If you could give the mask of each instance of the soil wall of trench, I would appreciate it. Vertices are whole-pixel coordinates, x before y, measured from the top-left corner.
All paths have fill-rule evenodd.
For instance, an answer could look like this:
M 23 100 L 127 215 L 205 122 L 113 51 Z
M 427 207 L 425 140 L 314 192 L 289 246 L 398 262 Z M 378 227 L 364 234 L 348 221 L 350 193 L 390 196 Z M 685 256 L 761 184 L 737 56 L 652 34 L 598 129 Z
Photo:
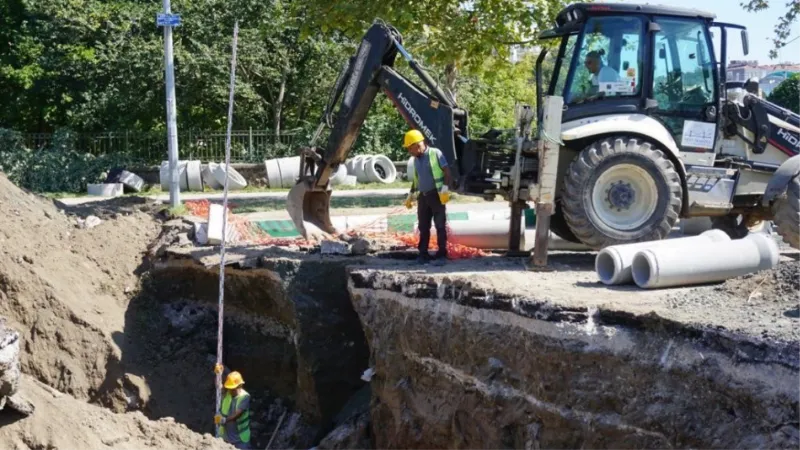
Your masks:
M 226 268 L 225 365 L 244 374 L 249 388 L 286 400 L 307 425 L 302 438 L 295 436 L 293 443 L 321 448 L 530 448 L 798 448 L 800 350 L 796 343 L 758 341 L 722 330 L 698 328 L 660 318 L 599 309 L 565 308 L 533 298 L 518 298 L 471 288 L 468 280 L 435 281 L 425 275 L 366 268 L 367 261 L 355 258 L 291 257 L 267 256 L 240 268 Z M 191 308 L 213 308 L 217 301 L 218 271 L 187 260 L 172 260 L 151 270 L 148 290 L 159 295 L 141 304 L 167 318 L 167 327 L 180 328 Z M 214 363 L 215 316 L 199 314 L 207 323 L 190 327 L 203 330 L 204 364 Z M 368 366 L 373 373 L 369 384 L 360 379 Z
M 335 419 L 366 384 L 359 378 L 368 365 L 369 353 L 363 331 L 349 296 L 346 273 L 347 260 L 325 260 L 270 258 L 258 260 L 256 267 L 245 268 L 227 267 L 225 271 L 225 319 L 223 333 L 223 362 L 227 370 L 240 370 L 245 380 L 245 387 L 253 396 L 256 444 L 264 446 L 280 421 L 284 436 L 276 440 L 272 447 L 309 448 L 336 426 Z M 139 328 L 129 333 L 140 338 L 130 346 L 137 349 L 161 348 L 175 355 L 175 359 L 195 365 L 199 375 L 196 380 L 177 380 L 172 385 L 161 384 L 162 393 L 153 392 L 151 398 L 160 400 L 162 411 L 154 411 L 152 401 L 149 407 L 156 416 L 170 415 L 201 430 L 203 425 L 196 416 L 181 415 L 164 397 L 197 398 L 196 404 L 189 405 L 189 410 L 208 409 L 213 395 L 213 376 L 210 371 L 215 361 L 217 336 L 218 267 L 205 267 L 183 258 L 155 265 L 144 283 L 143 294 L 129 314 L 138 317 Z M 151 372 L 144 377 L 149 379 L 169 371 L 171 361 L 160 352 L 150 363 L 138 364 Z M 290 414 L 281 422 L 279 417 L 282 410 Z M 271 410 L 268 415 L 259 414 L 259 409 Z M 205 392 L 198 392 L 197 385 L 204 386 Z

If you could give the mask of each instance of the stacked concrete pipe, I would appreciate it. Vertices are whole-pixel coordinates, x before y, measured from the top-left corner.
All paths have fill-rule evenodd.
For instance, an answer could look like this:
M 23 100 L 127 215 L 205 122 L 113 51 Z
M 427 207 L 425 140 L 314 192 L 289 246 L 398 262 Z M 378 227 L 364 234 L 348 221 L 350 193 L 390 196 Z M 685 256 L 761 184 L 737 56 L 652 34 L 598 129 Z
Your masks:
M 631 268 L 635 255 L 644 249 L 671 248 L 683 252 L 684 257 L 689 260 L 694 253 L 694 248 L 699 245 L 706 244 L 715 244 L 730 241 L 730 237 L 723 231 L 717 229 L 713 229 L 692 237 L 635 243 L 607 247 L 599 252 L 595 262 L 595 268 L 601 282 L 608 285 L 628 284 L 634 282 Z
M 270 188 L 290 188 L 294 186 L 298 179 L 300 166 L 300 156 L 271 159 L 265 161 L 265 168 L 268 184 Z
M 179 182 L 180 191 L 193 191 L 202 192 L 204 189 L 204 183 L 214 189 L 218 189 L 223 186 L 218 182 L 219 164 L 210 163 L 204 167 L 200 160 L 178 160 Z M 169 161 L 162 161 L 160 168 L 159 175 L 161 188 L 165 191 L 169 190 Z M 240 186 L 244 180 L 231 168 L 233 178 L 238 176 L 237 181 L 228 187 L 232 189 L 237 189 L 245 186 Z
M 355 176 L 358 182 L 363 183 L 380 183 L 389 184 L 394 182 L 397 177 L 397 170 L 393 162 L 389 158 L 384 155 L 359 155 L 346 161 L 345 165 L 348 175 Z
M 652 247 L 639 251 L 634 257 L 631 269 L 634 281 L 640 288 L 657 288 L 701 284 L 722 281 L 731 278 L 773 268 L 778 264 L 779 250 L 775 240 L 763 233 L 751 233 L 745 238 L 722 243 L 708 241 L 697 244 L 690 248 L 682 247 Z
M 501 214 L 497 215 L 490 212 L 478 212 L 469 212 L 467 217 L 461 220 L 448 220 L 449 231 L 448 238 L 450 242 L 484 250 L 507 250 L 510 233 L 510 222 L 507 216 Z M 410 232 L 419 228 L 413 214 L 409 214 L 401 221 L 409 228 L 402 230 L 392 228 L 388 216 L 373 215 L 332 216 L 331 221 L 334 227 L 341 232 L 357 230 L 381 233 L 387 233 Z M 289 221 L 281 220 L 263 221 L 265 230 L 274 229 L 282 237 L 300 237 L 298 233 Z M 584 245 L 566 241 L 550 232 L 549 241 L 549 248 L 553 250 L 580 251 L 591 250 Z M 520 245 L 523 250 L 532 250 L 535 240 L 535 229 L 527 227 L 525 215 L 521 218 L 520 237 Z M 432 226 L 431 232 L 434 237 L 436 232 Z

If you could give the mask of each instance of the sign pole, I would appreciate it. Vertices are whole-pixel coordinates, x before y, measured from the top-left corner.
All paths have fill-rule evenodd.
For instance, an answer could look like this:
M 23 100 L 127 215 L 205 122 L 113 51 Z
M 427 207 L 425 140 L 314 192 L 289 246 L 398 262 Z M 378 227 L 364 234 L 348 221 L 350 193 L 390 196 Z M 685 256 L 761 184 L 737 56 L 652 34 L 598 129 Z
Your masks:
M 163 0 L 164 14 L 157 17 L 157 23 L 164 27 L 165 76 L 166 80 L 166 101 L 167 123 L 168 150 L 170 189 L 170 207 L 175 208 L 180 205 L 180 192 L 178 162 L 179 161 L 178 150 L 176 115 L 173 50 L 172 27 L 180 23 L 180 18 L 171 14 L 170 0 Z

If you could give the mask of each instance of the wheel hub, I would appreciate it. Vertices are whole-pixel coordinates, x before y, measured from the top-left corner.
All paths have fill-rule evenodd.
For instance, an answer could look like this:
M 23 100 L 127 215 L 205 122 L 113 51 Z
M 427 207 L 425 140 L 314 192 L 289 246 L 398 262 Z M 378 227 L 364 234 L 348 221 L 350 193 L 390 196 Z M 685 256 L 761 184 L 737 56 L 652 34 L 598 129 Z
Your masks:
M 610 206 L 619 210 L 628 210 L 635 201 L 635 192 L 630 183 L 619 180 L 619 181 L 611 183 L 610 188 L 606 190 L 607 196 L 607 200 Z
M 646 223 L 652 216 L 656 209 L 658 201 L 658 190 L 654 179 L 646 170 L 636 165 L 624 163 L 612 166 L 601 173 L 596 180 L 592 195 L 592 207 L 599 220 L 612 229 L 625 231 L 634 230 Z

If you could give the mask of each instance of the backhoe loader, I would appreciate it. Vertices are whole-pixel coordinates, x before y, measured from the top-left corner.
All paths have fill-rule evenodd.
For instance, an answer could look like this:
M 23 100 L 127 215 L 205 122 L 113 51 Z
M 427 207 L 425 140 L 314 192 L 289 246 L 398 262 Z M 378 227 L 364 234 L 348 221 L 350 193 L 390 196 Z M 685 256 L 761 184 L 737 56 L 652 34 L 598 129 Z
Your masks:
M 569 5 L 558 14 L 553 28 L 540 33 L 538 39 L 557 41 L 553 73 L 545 81 L 542 66 L 547 50 L 542 50 L 535 65 L 536 109 L 523 105 L 516 110 L 517 124 L 513 130 L 493 129 L 479 136 L 469 136 L 469 115 L 403 47 L 401 33 L 389 25 L 377 20 L 365 34 L 359 47 L 336 81 L 320 124 L 309 146 L 301 149 L 300 176 L 286 203 L 297 229 L 306 237 L 315 232 L 336 233 L 329 216 L 331 177 L 346 158 L 379 90 L 389 97 L 410 126 L 423 132 L 428 144 L 442 150 L 457 181 L 457 193 L 493 199 L 499 195 L 510 202 L 513 228 L 530 201 L 537 205 L 537 218 L 549 218 L 549 228 L 562 238 L 598 249 L 609 245 L 663 239 L 680 218 L 711 217 L 714 225 L 739 238 L 760 221 L 773 220 L 783 240 L 800 249 L 800 116 L 725 82 L 729 30 L 740 30 L 744 54 L 749 53 L 746 28 L 716 21 L 714 15 L 703 11 L 653 5 L 578 3 Z M 393 67 L 399 53 L 421 81 L 420 85 L 403 76 Z M 721 42 L 719 58 L 715 51 L 711 33 L 718 30 Z M 325 126 L 331 128 L 325 147 L 316 147 Z M 518 233 L 511 232 L 509 250 L 519 250 Z M 547 117 L 559 120 L 547 129 Z M 542 198 L 542 192 L 553 192 L 552 198 Z

